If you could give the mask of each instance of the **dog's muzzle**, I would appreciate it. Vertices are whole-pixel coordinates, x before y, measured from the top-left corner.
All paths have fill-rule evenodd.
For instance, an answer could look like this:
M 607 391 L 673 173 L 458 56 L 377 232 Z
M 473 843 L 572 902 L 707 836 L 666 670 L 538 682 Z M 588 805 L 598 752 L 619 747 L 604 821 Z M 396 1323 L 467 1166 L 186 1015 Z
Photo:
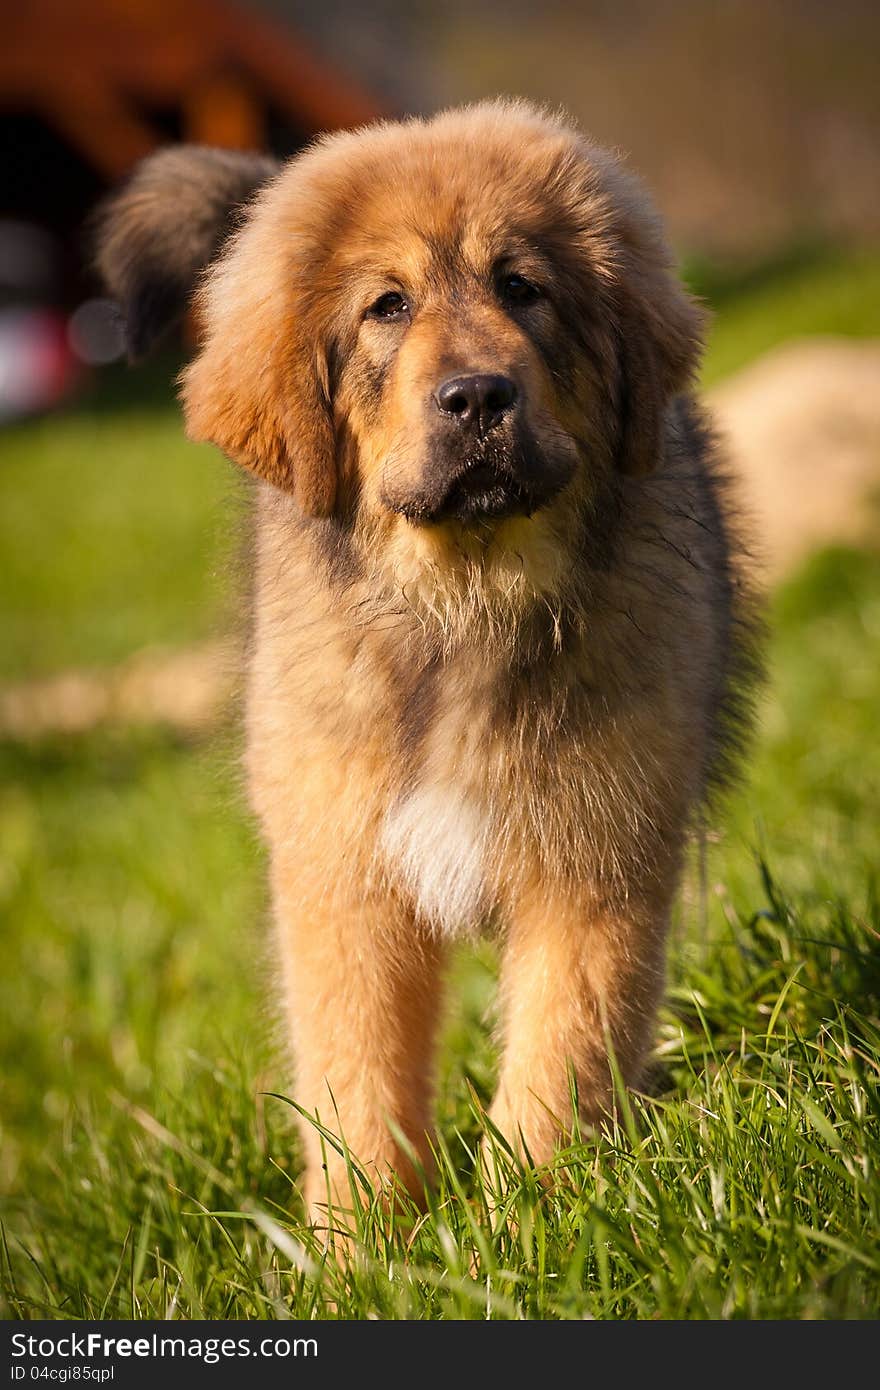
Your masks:
M 388 479 L 382 494 L 385 505 L 415 524 L 434 524 L 451 521 L 475 525 L 517 516 L 528 516 L 549 503 L 568 482 L 573 470 L 572 459 L 555 451 L 546 453 L 529 429 L 524 416 L 522 394 L 510 377 L 474 373 L 456 376 L 442 383 L 430 400 L 428 441 L 421 479 L 404 490 L 400 478 Z

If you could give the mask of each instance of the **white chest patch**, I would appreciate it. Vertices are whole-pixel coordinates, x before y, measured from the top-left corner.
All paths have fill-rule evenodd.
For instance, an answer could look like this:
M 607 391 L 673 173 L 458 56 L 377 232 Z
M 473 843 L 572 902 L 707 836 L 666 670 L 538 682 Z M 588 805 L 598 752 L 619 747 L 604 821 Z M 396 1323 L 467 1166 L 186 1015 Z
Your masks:
M 385 819 L 381 844 L 388 871 L 414 897 L 419 914 L 435 929 L 449 935 L 459 935 L 474 928 L 486 911 L 486 855 L 489 837 L 489 820 L 473 800 L 448 787 L 429 786 L 418 789 L 391 809 Z

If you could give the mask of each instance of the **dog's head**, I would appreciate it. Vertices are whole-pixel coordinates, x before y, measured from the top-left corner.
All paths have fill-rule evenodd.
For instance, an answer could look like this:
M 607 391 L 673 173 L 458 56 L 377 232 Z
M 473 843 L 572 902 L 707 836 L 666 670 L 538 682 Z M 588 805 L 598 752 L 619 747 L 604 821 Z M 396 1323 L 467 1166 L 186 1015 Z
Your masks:
M 191 148 L 154 156 L 105 213 L 101 264 L 128 317 L 130 339 L 139 351 L 180 309 L 200 267 L 217 257 L 198 294 L 203 346 L 184 375 L 183 400 L 190 436 L 209 441 L 274 486 L 294 494 L 303 515 L 363 521 L 382 533 L 397 566 L 513 552 L 522 566 L 552 533 L 555 571 L 574 522 L 613 477 L 645 475 L 661 458 L 665 408 L 687 384 L 697 360 L 702 316 L 675 278 L 659 224 L 640 185 L 616 161 L 565 125 L 524 105 L 499 102 L 326 138 L 279 170 L 259 159 Z M 552 587 L 556 577 L 536 563 L 535 587 Z M 228 241 L 233 210 L 255 192 Z

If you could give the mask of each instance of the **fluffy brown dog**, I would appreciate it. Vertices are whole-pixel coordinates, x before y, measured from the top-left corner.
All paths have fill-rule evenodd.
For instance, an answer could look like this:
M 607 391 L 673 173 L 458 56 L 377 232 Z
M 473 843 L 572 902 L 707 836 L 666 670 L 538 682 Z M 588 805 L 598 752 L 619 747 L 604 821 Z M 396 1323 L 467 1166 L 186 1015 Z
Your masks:
M 104 215 L 100 266 L 124 308 L 135 354 L 184 310 L 201 268 L 216 258 L 198 293 L 202 346 L 182 381 L 189 436 L 212 442 L 255 475 L 256 567 L 247 710 L 247 762 L 253 802 L 271 849 L 276 929 L 301 1105 L 338 1129 L 371 1173 L 416 1182 L 401 1134 L 427 1167 L 430 1155 L 432 1054 L 445 949 L 452 938 L 492 921 L 503 943 L 504 1052 L 493 1121 L 541 1161 L 571 1121 L 570 1074 L 586 1121 L 598 1119 L 612 1096 L 608 1043 L 627 1082 L 639 1080 L 663 983 L 665 939 L 688 827 L 737 746 L 753 664 L 749 607 L 732 569 L 728 514 L 707 434 L 687 393 L 698 359 L 703 316 L 675 277 L 660 225 L 641 186 L 610 156 L 556 119 L 521 104 L 493 103 L 326 138 L 281 168 L 262 158 L 184 147 L 148 159 Z M 323 1174 L 320 1141 L 308 1128 L 306 1194 L 313 1204 L 348 1186 L 332 1153 Z

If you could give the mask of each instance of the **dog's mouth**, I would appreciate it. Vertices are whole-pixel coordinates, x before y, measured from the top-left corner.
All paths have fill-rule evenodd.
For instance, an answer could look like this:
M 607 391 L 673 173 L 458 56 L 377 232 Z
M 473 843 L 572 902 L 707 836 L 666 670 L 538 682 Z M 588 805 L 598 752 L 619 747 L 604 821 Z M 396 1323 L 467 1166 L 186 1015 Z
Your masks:
M 475 527 L 515 517 L 529 517 L 552 502 L 573 476 L 573 460 L 569 454 L 547 454 L 534 448 L 501 449 L 484 447 L 470 456 L 426 469 L 421 487 L 411 490 L 383 487 L 382 501 L 390 509 L 417 526 L 452 522 Z
M 463 522 L 477 522 L 483 520 L 496 520 L 515 515 L 528 515 L 534 508 L 534 503 L 529 493 L 520 481 L 504 470 L 490 463 L 479 463 L 467 468 L 455 478 L 437 507 L 427 520 L 438 521 L 453 519 Z
M 528 516 L 541 504 L 523 482 L 501 466 L 487 462 L 475 462 L 460 470 L 439 494 L 415 496 L 393 504 L 393 509 L 415 524 L 435 524 L 452 520 L 467 524 L 500 520 L 517 515 Z

